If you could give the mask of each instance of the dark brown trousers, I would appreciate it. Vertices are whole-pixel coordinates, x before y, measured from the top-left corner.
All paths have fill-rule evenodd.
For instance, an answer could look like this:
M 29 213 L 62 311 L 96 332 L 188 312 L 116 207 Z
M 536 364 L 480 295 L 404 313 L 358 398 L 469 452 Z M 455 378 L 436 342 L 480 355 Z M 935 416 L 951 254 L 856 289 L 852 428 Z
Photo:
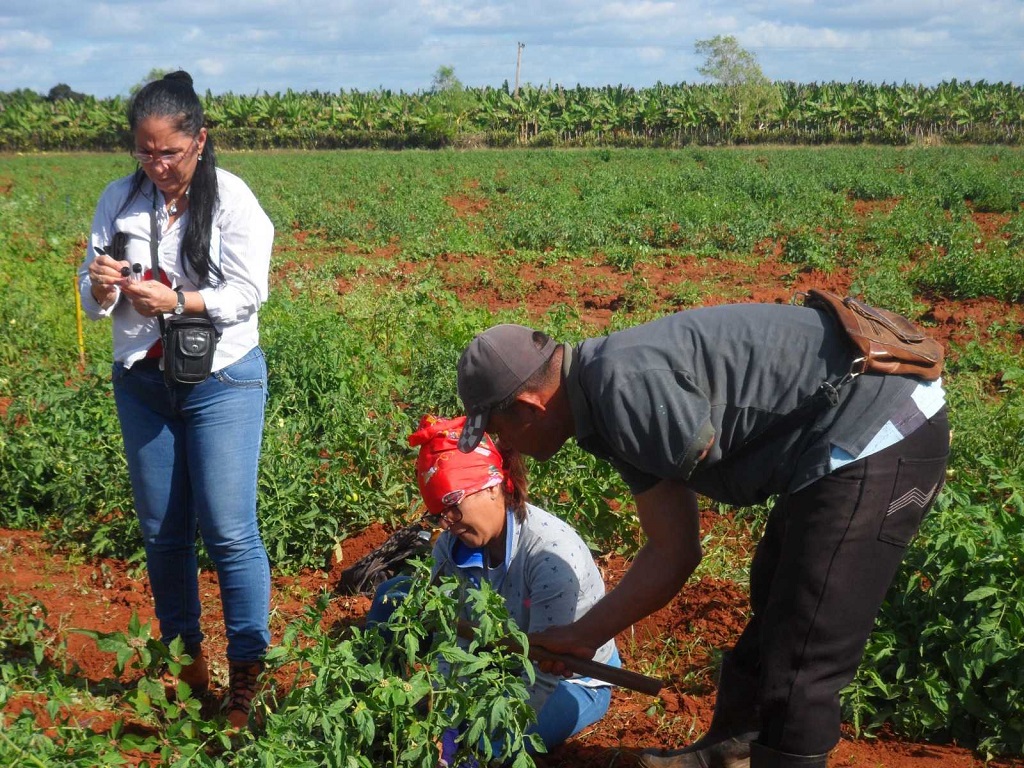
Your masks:
M 757 677 L 762 726 L 758 742 L 770 748 L 795 755 L 818 755 L 830 751 L 840 737 L 840 691 L 853 679 L 877 614 L 904 555 L 943 482 L 948 455 L 949 429 L 945 408 L 897 444 L 837 470 L 799 492 L 780 498 L 771 513 L 751 566 L 751 618 L 732 654 L 739 669 Z

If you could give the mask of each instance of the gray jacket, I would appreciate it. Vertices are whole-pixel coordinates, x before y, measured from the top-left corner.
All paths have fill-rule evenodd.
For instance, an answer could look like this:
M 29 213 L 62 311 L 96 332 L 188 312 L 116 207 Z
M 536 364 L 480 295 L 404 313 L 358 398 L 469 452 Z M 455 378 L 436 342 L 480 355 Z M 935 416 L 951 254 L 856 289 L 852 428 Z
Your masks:
M 566 348 L 563 369 L 580 447 L 612 463 L 635 494 L 644 491 L 662 479 L 679 478 L 695 491 L 722 502 L 744 506 L 762 501 L 771 495 L 802 488 L 829 472 L 830 444 L 856 456 L 914 390 L 916 379 L 896 376 L 860 376 L 841 390 L 839 403 L 745 454 L 741 462 L 729 463 L 728 456 L 814 393 L 823 381 L 836 381 L 848 372 L 854 355 L 830 319 L 818 310 L 791 305 L 741 304 L 689 310 Z M 704 461 L 698 458 L 713 437 L 714 443 Z

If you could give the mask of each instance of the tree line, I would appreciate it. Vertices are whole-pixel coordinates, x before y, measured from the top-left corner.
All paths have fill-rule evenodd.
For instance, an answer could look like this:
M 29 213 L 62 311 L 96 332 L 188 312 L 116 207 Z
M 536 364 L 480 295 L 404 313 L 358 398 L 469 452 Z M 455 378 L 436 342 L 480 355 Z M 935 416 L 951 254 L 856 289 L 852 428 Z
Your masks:
M 695 51 L 706 59 L 698 70 L 711 84 L 657 84 L 650 88 L 533 86 L 466 88 L 450 66 L 439 67 L 427 92 L 353 91 L 204 95 L 206 115 L 222 147 L 245 149 L 404 148 L 554 146 L 680 147 L 685 145 L 867 143 L 898 145 L 927 141 L 947 143 L 1020 144 L 1024 135 L 1024 88 L 1008 83 L 945 81 L 936 86 L 831 82 L 803 84 L 768 80 L 754 56 L 731 35 L 696 41 Z M 0 94 L 0 151 L 127 149 L 126 98 L 95 99 L 59 83 L 45 97 L 26 89 Z M 153 69 L 145 81 L 159 78 L 165 70 Z
M 857 83 L 768 82 L 658 85 L 641 89 L 620 85 L 600 87 L 521 86 L 516 99 L 508 86 L 476 88 L 459 87 L 411 93 L 381 89 L 372 91 L 304 92 L 204 95 L 208 121 L 222 147 L 239 149 L 288 148 L 390 148 L 590 146 L 677 147 L 685 145 L 867 143 L 898 145 L 924 141 L 1019 145 L 1024 137 L 1024 88 L 1008 83 L 947 81 L 935 86 Z M 26 90 L 0 93 L 0 151 L 125 150 L 131 141 L 126 129 L 127 97 L 98 98 L 78 93 L 75 98 L 51 98 Z

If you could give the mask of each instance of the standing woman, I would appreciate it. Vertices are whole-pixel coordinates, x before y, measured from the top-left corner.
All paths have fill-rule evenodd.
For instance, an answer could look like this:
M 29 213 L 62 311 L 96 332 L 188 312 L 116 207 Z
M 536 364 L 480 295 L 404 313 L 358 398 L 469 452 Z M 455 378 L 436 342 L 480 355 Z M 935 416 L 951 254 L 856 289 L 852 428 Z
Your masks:
M 245 726 L 270 637 L 268 626 L 270 579 L 268 558 L 256 522 L 257 475 L 267 391 L 267 368 L 259 343 L 257 311 L 267 297 L 273 225 L 244 181 L 217 167 L 213 143 L 204 124 L 204 113 L 189 74 L 180 70 L 144 86 L 131 101 L 128 113 L 138 170 L 107 185 L 97 205 L 86 257 L 78 272 L 83 306 L 90 318 L 113 318 L 113 388 L 161 637 L 165 644 L 180 636 L 193 660 L 179 675 L 198 694 L 209 687 L 209 667 L 202 646 L 196 536 L 198 530 L 218 572 L 225 623 L 230 680 L 225 711 L 232 727 Z M 210 376 L 197 385 L 166 384 L 161 368 L 160 316 L 206 314 L 220 333 Z M 152 232 L 156 235 L 156 255 L 151 250 Z M 111 248 L 126 237 L 126 246 Z

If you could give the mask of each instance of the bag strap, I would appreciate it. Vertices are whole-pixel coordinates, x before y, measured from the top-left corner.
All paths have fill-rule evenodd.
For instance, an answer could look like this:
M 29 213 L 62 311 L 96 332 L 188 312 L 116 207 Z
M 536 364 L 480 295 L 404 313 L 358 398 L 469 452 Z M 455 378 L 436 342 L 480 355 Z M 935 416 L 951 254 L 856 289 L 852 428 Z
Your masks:
M 758 448 L 811 418 L 838 404 L 840 389 L 867 370 L 869 361 L 862 355 L 854 358 L 847 373 L 833 382 L 823 381 L 814 394 L 807 397 L 793 410 L 777 419 L 724 458 L 720 463 L 725 463 L 744 458 Z M 799 295 L 812 299 L 815 307 L 838 312 L 837 304 L 847 311 L 856 313 L 882 325 L 902 341 L 912 343 L 931 340 L 923 332 L 907 319 L 891 313 L 883 313 L 869 306 L 850 298 L 843 300 L 825 292 L 813 289 L 807 293 L 794 296 L 794 304 Z M 840 318 L 833 314 L 840 331 L 845 330 Z M 941 353 L 937 358 L 941 371 Z
M 156 207 L 157 203 L 156 196 L 157 190 L 154 184 L 153 204 L 150 214 L 151 221 L 150 244 L 150 248 L 152 265 L 151 269 L 152 279 L 159 280 L 159 276 L 160 272 L 158 250 L 159 233 L 156 212 Z M 163 313 L 159 313 L 158 316 L 162 339 L 166 334 L 166 328 Z
M 839 404 L 839 390 L 859 374 L 851 372 L 834 382 L 823 381 L 815 392 L 806 398 L 792 410 L 772 422 L 722 459 L 720 463 L 737 461 L 750 455 L 754 449 L 762 446 L 791 430 L 803 422 L 807 422 L 829 409 Z
M 848 372 L 835 381 L 823 381 L 815 392 L 806 398 L 792 410 L 768 425 L 764 429 L 747 440 L 737 449 L 724 458 L 722 463 L 740 459 L 749 455 L 755 448 L 760 447 L 812 417 L 816 417 L 828 409 L 838 405 L 840 390 L 864 372 L 866 361 L 862 355 L 853 359 Z
M 156 197 L 157 189 L 154 184 L 153 206 L 150 213 L 151 223 L 150 245 L 153 279 L 159 279 L 160 272 L 158 251 L 159 233 L 157 218 L 156 214 L 157 204 Z M 166 326 L 163 313 L 158 315 L 161 331 L 161 339 L 166 333 Z M 218 341 L 222 335 L 220 330 L 213 325 Z M 208 313 L 204 308 L 203 316 L 209 319 Z

